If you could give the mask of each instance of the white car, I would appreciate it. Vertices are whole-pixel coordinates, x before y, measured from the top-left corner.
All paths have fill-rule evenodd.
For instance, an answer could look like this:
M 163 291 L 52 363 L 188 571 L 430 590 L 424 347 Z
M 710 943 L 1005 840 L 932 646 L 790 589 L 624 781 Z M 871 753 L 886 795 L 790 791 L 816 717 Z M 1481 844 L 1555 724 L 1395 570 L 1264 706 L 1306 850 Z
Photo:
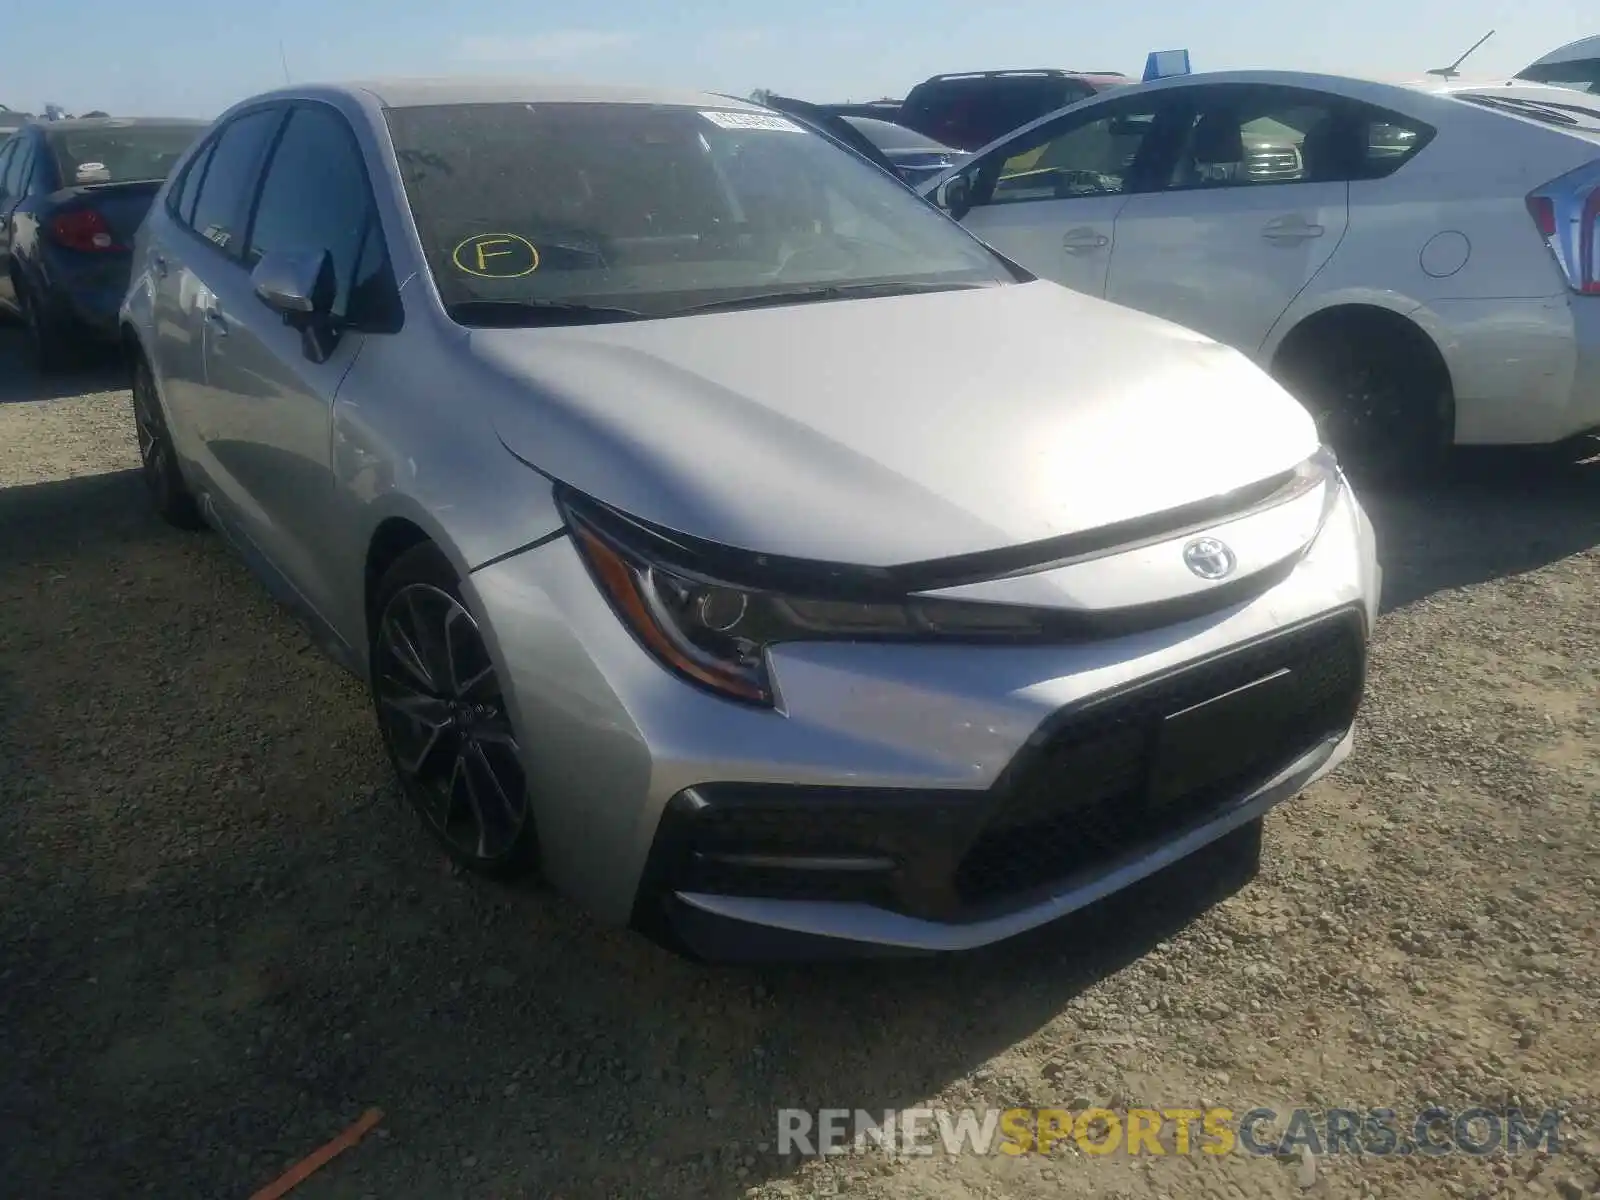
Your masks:
M 1043 278 L 1178 322 L 1244 352 L 1274 372 L 1310 408 L 1332 444 L 1370 469 L 1397 470 L 1433 461 L 1451 444 L 1554 444 L 1600 427 L 1600 266 L 1593 255 L 1600 207 L 1600 103 L 1581 93 L 1541 85 L 1413 87 L 1299 73 L 1240 72 L 1176 77 L 1109 93 L 1051 114 L 990 145 L 920 189 L 990 245 Z

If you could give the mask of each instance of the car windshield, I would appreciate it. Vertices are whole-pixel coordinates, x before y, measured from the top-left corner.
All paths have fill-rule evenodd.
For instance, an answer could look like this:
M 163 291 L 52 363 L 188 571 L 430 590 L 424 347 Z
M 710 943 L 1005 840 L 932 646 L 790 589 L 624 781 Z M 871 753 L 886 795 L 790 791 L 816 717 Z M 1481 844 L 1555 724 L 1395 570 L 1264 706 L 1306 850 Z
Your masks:
M 58 165 L 60 178 L 64 186 L 164 180 L 176 162 L 205 129 L 201 124 L 130 124 L 48 131 L 47 139 Z
M 1557 63 L 1530 66 L 1520 73 L 1518 79 L 1568 88 L 1589 93 L 1600 94 L 1600 58 L 1590 58 Z
M 389 109 L 386 115 L 410 206 L 441 298 L 457 320 L 466 324 L 511 322 L 544 323 L 589 311 L 598 319 L 669 316 L 694 309 L 834 298 L 854 294 L 978 286 L 1015 281 L 1003 263 L 944 216 L 877 169 L 788 118 L 772 113 L 665 105 L 562 102 L 440 105 Z

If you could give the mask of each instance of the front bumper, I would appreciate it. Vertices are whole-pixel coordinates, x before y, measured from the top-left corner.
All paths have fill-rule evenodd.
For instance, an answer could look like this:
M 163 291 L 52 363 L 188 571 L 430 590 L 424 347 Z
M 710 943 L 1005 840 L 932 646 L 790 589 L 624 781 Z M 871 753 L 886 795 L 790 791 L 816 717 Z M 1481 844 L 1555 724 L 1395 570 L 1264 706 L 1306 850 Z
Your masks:
M 1380 584 L 1371 524 L 1346 488 L 1316 543 L 1287 578 L 1246 604 L 1157 630 L 1085 644 L 1039 647 L 797 643 L 771 654 L 783 711 L 749 709 L 689 688 L 658 666 L 614 618 L 567 538 L 473 572 L 466 590 L 482 616 L 522 741 L 546 876 L 609 923 L 631 923 L 709 956 L 720 956 L 730 924 L 778 945 L 798 937 L 883 952 L 964 949 L 1003 939 L 1071 912 L 1169 864 L 1258 816 L 1334 766 L 1347 751 Z M 1256 739 L 1198 795 L 1179 796 L 1157 814 L 1142 808 L 1150 721 L 1246 683 L 1275 655 L 1307 683 L 1299 718 L 1266 742 Z M 854 860 L 823 871 L 796 858 Z M 1338 667 L 1320 680 L 1319 663 Z
M 1353 748 L 1353 732 L 1323 741 L 1262 786 L 1172 828 L 1151 831 L 1159 835 L 1062 878 L 1058 884 L 1024 904 L 986 918 L 956 923 L 927 920 L 863 902 L 831 902 L 668 891 L 646 895 L 635 923 L 661 940 L 703 959 L 753 961 L 801 956 L 820 958 L 905 953 L 933 953 L 969 950 L 1006 940 L 1077 912 L 1173 865 L 1261 817 L 1339 765 Z

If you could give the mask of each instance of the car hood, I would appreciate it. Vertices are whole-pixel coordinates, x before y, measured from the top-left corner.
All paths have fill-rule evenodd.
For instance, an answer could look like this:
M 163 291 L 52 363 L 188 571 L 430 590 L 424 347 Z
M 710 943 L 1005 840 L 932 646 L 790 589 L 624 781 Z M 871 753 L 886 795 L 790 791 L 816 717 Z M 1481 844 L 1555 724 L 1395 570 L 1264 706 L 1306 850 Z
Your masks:
M 492 419 L 505 447 L 536 469 L 614 508 L 684 535 L 767 554 L 875 567 L 920 562 L 1062 536 L 1162 512 L 1263 481 L 1304 461 L 1319 443 L 1307 411 L 1242 355 L 1184 328 L 1041 281 L 954 292 L 838 301 L 579 328 L 473 331 L 473 355 L 503 382 Z

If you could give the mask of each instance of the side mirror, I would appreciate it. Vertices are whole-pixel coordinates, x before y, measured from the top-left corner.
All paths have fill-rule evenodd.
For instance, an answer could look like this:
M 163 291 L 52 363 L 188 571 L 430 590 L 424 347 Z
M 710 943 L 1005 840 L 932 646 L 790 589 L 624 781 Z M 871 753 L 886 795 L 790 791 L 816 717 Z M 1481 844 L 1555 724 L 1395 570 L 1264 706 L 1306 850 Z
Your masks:
M 251 282 L 256 295 L 271 310 L 280 314 L 285 324 L 301 332 L 304 353 L 313 362 L 325 362 L 337 344 L 339 331 L 331 315 L 337 287 L 331 254 L 325 250 L 310 252 L 270 252 L 262 256 L 251 272 Z
M 251 282 L 256 295 L 268 308 L 282 315 L 289 325 L 304 325 L 310 318 L 329 315 L 336 292 L 332 259 L 326 250 L 313 252 L 268 252 L 258 261 L 251 273 Z
M 952 218 L 959 221 L 972 209 L 971 184 L 966 174 L 957 174 L 944 182 L 936 189 L 933 198 L 936 205 L 947 211 Z

